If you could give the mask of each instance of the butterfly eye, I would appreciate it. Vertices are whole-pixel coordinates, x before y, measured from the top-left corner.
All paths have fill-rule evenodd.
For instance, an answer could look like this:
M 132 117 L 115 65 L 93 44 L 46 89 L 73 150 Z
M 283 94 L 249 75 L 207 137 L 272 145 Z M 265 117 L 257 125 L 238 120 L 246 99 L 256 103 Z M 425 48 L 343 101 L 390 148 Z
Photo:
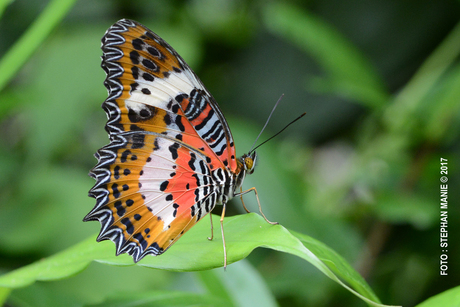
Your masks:
M 245 165 L 245 167 L 247 170 L 251 170 L 253 167 L 253 161 L 251 157 L 246 157 L 244 161 Z
M 251 154 L 251 156 L 245 157 L 244 162 L 245 170 L 246 170 L 248 174 L 252 174 L 254 170 L 255 166 L 255 162 L 256 156 L 255 154 Z

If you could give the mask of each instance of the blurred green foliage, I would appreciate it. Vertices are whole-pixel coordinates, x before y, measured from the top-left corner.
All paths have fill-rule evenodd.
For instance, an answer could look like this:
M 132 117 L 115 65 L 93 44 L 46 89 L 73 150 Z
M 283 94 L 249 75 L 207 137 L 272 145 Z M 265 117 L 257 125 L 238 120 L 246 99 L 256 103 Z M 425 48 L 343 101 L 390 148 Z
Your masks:
M 239 155 L 249 149 L 273 105 L 281 94 L 285 96 L 264 136 L 268 137 L 302 112 L 307 111 L 306 118 L 258 150 L 260 162 L 255 173 L 246 179 L 245 187 L 257 186 L 265 214 L 286 227 L 311 236 L 333 248 L 360 272 L 383 303 L 412 306 L 457 285 L 460 257 L 456 238 L 459 234 L 458 175 L 460 104 L 460 17 L 460 3 L 456 1 L 386 1 L 382 0 L 266 1 L 235 0 L 151 1 L 45 1 L 18 0 L 0 2 L 0 87 L 4 87 L 0 93 L 0 273 L 5 273 L 72 246 L 98 231 L 98 223 L 81 223 L 82 219 L 95 203 L 85 195 L 94 182 L 86 174 L 95 163 L 92 153 L 109 141 L 103 128 L 106 118 L 100 106 L 106 96 L 100 64 L 100 39 L 107 28 L 120 18 L 132 18 L 146 25 L 170 43 L 194 69 L 218 101 L 231 126 Z M 245 260 L 229 266 L 226 274 L 218 270 L 195 273 L 178 273 L 135 267 L 116 267 L 93 263 L 79 275 L 62 281 L 40 282 L 15 291 L 0 290 L 0 299 L 8 297 L 8 304 L 14 306 L 75 306 L 140 301 L 166 305 L 175 301 L 179 307 L 194 300 L 184 301 L 175 290 L 192 292 L 197 302 L 206 303 L 198 296 L 215 284 L 214 293 L 227 293 L 238 306 L 274 305 L 287 306 L 363 306 L 361 301 L 294 256 L 258 248 Z M 439 209 L 440 157 L 449 160 L 449 276 L 440 276 Z M 433 297 L 431 301 L 457 303 L 453 299 L 459 287 L 448 291 L 449 298 Z M 230 214 L 244 213 L 238 201 L 234 200 Z M 244 199 L 255 212 L 258 207 L 251 196 Z M 251 288 L 241 280 L 253 280 Z

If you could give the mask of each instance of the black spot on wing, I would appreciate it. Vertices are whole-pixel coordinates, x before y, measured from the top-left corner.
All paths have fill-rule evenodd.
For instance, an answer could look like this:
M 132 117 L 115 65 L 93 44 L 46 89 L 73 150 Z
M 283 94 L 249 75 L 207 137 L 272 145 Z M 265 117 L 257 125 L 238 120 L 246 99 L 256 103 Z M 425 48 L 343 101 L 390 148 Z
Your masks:
M 179 207 L 180 206 L 176 203 L 174 203 L 173 206 L 174 210 L 173 215 L 173 217 L 176 217 L 177 211 L 177 210 Z
M 114 177 L 115 179 L 119 179 L 120 177 L 120 172 L 119 174 L 120 170 L 120 166 L 116 165 L 118 166 L 115 166 L 114 171 Z
M 121 195 L 119 190 L 118 189 L 118 184 L 114 183 L 112 186 L 112 191 L 113 195 L 115 198 L 119 198 L 120 196 Z
M 146 241 L 141 233 L 136 233 L 136 234 L 132 236 L 137 240 L 142 247 L 143 250 L 147 249 L 147 246 L 148 242 Z
M 114 204 L 114 206 L 117 210 L 117 215 L 120 217 L 124 216 L 124 215 L 126 212 L 125 208 L 122 203 L 121 201 L 116 201 Z
M 178 151 L 177 151 L 180 145 L 178 143 L 174 143 L 174 144 L 168 147 L 171 153 L 172 157 L 174 160 L 178 158 Z
M 157 38 L 151 33 L 147 31 L 145 32 L 145 36 L 155 41 L 157 41 Z
M 141 39 L 137 38 L 132 41 L 132 43 L 133 47 L 137 50 L 142 50 L 143 48 L 144 43 Z
M 130 87 L 131 87 L 130 92 L 131 93 L 135 91 L 139 85 L 139 84 L 135 82 L 131 84 Z
M 143 58 L 142 63 L 147 69 L 154 71 L 157 71 L 158 70 L 158 66 L 155 63 L 148 59 L 144 59 Z
M 131 151 L 129 150 L 125 150 L 122 154 L 120 158 L 120 160 L 123 164 L 124 163 L 126 162 L 128 157 L 131 153 Z
M 128 117 L 131 122 L 134 123 L 142 122 L 148 120 L 152 118 L 156 115 L 158 109 L 153 106 L 147 105 L 142 105 L 142 108 L 138 111 L 136 111 L 128 107 Z M 138 127 L 131 127 L 131 130 L 141 131 L 144 130 Z
M 148 48 L 147 46 L 147 52 L 153 56 L 156 57 L 160 58 L 161 56 L 161 54 L 158 49 L 157 49 L 153 47 L 149 46 Z
M 185 131 L 185 127 L 182 122 L 182 116 L 176 116 L 175 122 L 178 127 L 179 128 L 181 132 L 184 132 Z
M 142 76 L 146 81 L 153 82 L 154 80 L 154 78 L 151 74 L 147 73 L 143 73 Z
M 164 121 L 168 127 L 171 123 L 171 118 L 170 114 L 166 114 L 164 117 Z
M 138 52 L 134 50 L 130 52 L 130 58 L 131 62 L 135 65 L 139 64 L 139 58 L 140 56 Z
M 139 77 L 139 71 L 138 67 L 134 66 L 131 69 L 132 74 L 134 79 L 137 80 Z
M 162 182 L 160 186 L 160 190 L 163 191 L 165 191 L 169 183 L 169 182 L 170 181 L 166 180 Z
M 132 235 L 134 231 L 134 227 L 129 218 L 125 218 L 121 220 L 121 223 L 125 225 L 127 233 L 131 235 Z

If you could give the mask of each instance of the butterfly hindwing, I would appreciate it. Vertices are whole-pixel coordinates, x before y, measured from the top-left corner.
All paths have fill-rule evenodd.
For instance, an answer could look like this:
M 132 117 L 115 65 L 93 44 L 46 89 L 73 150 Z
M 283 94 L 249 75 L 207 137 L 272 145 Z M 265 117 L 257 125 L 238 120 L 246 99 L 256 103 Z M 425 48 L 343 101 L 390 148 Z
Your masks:
M 111 143 L 97 151 L 98 163 L 90 173 L 97 180 L 89 195 L 97 199 L 96 207 L 86 216 L 84 220 L 100 220 L 101 230 L 98 240 L 110 239 L 116 243 L 118 254 L 128 252 L 137 262 L 147 254 L 161 254 L 200 219 L 214 208 L 218 200 L 218 194 L 211 174 L 213 170 L 221 168 L 230 172 L 236 170 L 237 166 L 232 136 L 227 124 L 214 99 L 179 55 L 162 39 L 142 25 L 130 20 L 120 20 L 109 29 L 102 40 L 103 57 L 102 66 L 107 74 L 105 84 L 110 95 L 102 105 L 108 116 L 106 127 Z
M 129 252 L 137 262 L 147 253 L 160 254 L 164 251 L 187 230 L 191 227 L 203 216 L 214 208 L 216 196 L 211 183 L 210 170 L 207 165 L 205 157 L 174 141 L 161 136 L 147 135 L 140 148 L 137 134 L 127 134 L 123 142 L 114 142 L 98 151 L 98 155 L 102 156 L 113 155 L 114 162 L 99 164 L 92 170 L 99 182 L 90 192 L 98 201 L 96 208 L 88 214 L 87 220 L 99 219 L 103 225 L 98 240 L 110 239 L 117 243 L 117 253 Z M 103 177 L 98 179 L 99 175 L 104 176 L 110 176 L 108 180 Z

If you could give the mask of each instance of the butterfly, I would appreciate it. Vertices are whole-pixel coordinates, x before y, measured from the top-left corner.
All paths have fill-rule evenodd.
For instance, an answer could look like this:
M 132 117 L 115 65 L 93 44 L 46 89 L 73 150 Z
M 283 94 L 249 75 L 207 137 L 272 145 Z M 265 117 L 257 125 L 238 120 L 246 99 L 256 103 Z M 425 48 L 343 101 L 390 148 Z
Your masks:
M 186 232 L 219 204 L 224 205 L 220 219 L 224 253 L 224 268 L 228 264 L 223 227 L 223 221 L 227 202 L 234 197 L 239 197 L 250 192 L 255 193 L 259 206 L 259 211 L 268 223 L 277 224 L 269 221 L 262 212 L 256 188 L 243 191 L 242 185 L 246 175 L 254 172 L 257 153 L 253 150 L 236 159 L 233 137 L 225 118 L 215 100 L 196 75 L 175 50 L 157 35 L 141 24 L 127 19 L 122 19 L 109 28 L 102 39 L 102 67 L 107 74 L 104 84 L 108 91 L 108 97 L 101 106 L 109 117 L 105 127 L 111 143 L 96 151 L 97 164 L 89 173 L 97 181 L 88 194 L 96 200 L 96 206 L 85 216 L 84 221 L 99 220 L 101 228 L 97 241 L 110 240 L 116 244 L 116 254 L 128 253 L 136 263 L 149 254 L 158 255 L 163 253 Z M 243 201 L 244 210 L 248 211 Z

